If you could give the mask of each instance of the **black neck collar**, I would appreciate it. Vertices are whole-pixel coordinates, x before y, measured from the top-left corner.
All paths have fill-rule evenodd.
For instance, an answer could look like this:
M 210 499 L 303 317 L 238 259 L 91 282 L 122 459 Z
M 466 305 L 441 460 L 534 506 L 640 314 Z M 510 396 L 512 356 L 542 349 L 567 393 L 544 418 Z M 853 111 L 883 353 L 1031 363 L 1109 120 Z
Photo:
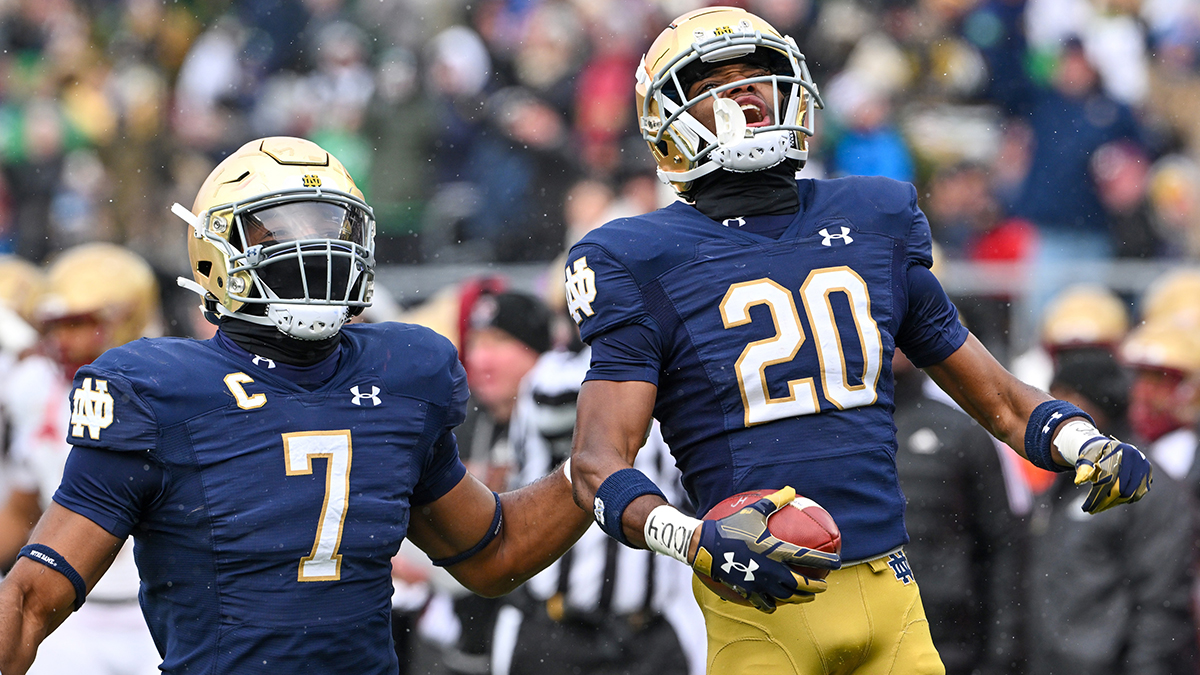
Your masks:
M 719 222 L 728 218 L 761 215 L 779 215 L 794 214 L 800 210 L 800 202 L 796 179 L 797 163 L 791 159 L 771 168 L 747 173 L 735 173 L 720 169 L 693 182 L 693 187 L 684 196 L 693 202 L 696 209 L 710 218 Z
M 273 326 L 262 325 L 223 315 L 220 320 L 220 329 L 239 346 L 253 354 L 294 366 L 311 366 L 330 356 L 339 347 L 341 339 L 340 332 L 324 340 L 299 340 L 286 335 Z

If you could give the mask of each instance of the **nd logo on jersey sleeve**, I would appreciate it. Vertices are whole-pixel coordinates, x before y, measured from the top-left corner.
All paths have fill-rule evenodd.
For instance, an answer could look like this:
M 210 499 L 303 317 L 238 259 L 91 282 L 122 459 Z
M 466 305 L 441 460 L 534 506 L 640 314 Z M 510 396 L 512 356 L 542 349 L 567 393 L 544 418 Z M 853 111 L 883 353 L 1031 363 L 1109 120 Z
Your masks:
M 70 420 L 72 437 L 84 438 L 86 429 L 87 437 L 93 440 L 99 440 L 101 431 L 112 424 L 114 417 L 113 410 L 114 400 L 108 389 L 108 381 L 99 379 L 89 378 L 83 379 L 80 387 L 73 391 L 73 406 Z
M 566 267 L 565 281 L 568 310 L 577 324 L 581 324 L 585 316 L 591 316 L 595 313 L 591 304 L 596 298 L 596 276 L 594 271 L 588 267 L 586 256 L 582 256 L 574 261 L 573 267 Z

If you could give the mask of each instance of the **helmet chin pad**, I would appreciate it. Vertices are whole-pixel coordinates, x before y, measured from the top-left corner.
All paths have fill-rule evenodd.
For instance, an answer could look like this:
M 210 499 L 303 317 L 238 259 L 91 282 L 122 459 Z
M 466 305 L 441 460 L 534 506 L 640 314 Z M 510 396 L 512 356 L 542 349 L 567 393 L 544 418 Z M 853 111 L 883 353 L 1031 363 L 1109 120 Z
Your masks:
M 324 340 L 336 335 L 348 318 L 348 312 L 346 306 L 316 305 L 304 305 L 271 303 L 267 305 L 266 315 L 279 331 L 294 338 L 302 340 Z
M 745 173 L 767 169 L 776 166 L 788 158 L 788 152 L 793 146 L 794 135 L 791 131 L 774 130 L 757 134 L 752 137 L 739 140 L 726 144 L 719 144 L 710 156 L 717 165 L 727 170 L 739 173 Z

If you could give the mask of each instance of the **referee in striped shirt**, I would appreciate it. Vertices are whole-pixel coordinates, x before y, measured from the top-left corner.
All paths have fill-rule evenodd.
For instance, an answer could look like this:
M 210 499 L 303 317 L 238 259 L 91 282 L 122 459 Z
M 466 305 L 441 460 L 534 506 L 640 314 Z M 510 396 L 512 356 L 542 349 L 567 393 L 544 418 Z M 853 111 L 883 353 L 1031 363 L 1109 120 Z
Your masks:
M 564 556 L 509 597 L 496 622 L 492 659 L 494 675 L 700 675 L 704 672 L 706 643 L 703 620 L 692 594 L 690 568 L 649 551 L 624 547 L 594 526 Z M 521 483 L 532 482 L 569 458 L 576 397 L 589 365 L 590 349 L 584 346 L 581 351 L 546 352 L 523 382 L 510 427 L 510 437 L 518 463 Z M 673 505 L 686 506 L 680 475 L 655 423 L 634 466 L 655 481 Z

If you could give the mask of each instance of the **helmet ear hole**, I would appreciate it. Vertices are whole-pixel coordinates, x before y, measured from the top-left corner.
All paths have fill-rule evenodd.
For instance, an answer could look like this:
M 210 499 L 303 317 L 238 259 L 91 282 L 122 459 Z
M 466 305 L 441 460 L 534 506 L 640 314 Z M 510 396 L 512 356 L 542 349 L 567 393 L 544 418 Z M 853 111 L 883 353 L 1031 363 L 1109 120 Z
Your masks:
M 208 277 L 211 275 L 212 265 L 212 261 L 199 261 L 197 264 L 197 272 L 203 276 Z

